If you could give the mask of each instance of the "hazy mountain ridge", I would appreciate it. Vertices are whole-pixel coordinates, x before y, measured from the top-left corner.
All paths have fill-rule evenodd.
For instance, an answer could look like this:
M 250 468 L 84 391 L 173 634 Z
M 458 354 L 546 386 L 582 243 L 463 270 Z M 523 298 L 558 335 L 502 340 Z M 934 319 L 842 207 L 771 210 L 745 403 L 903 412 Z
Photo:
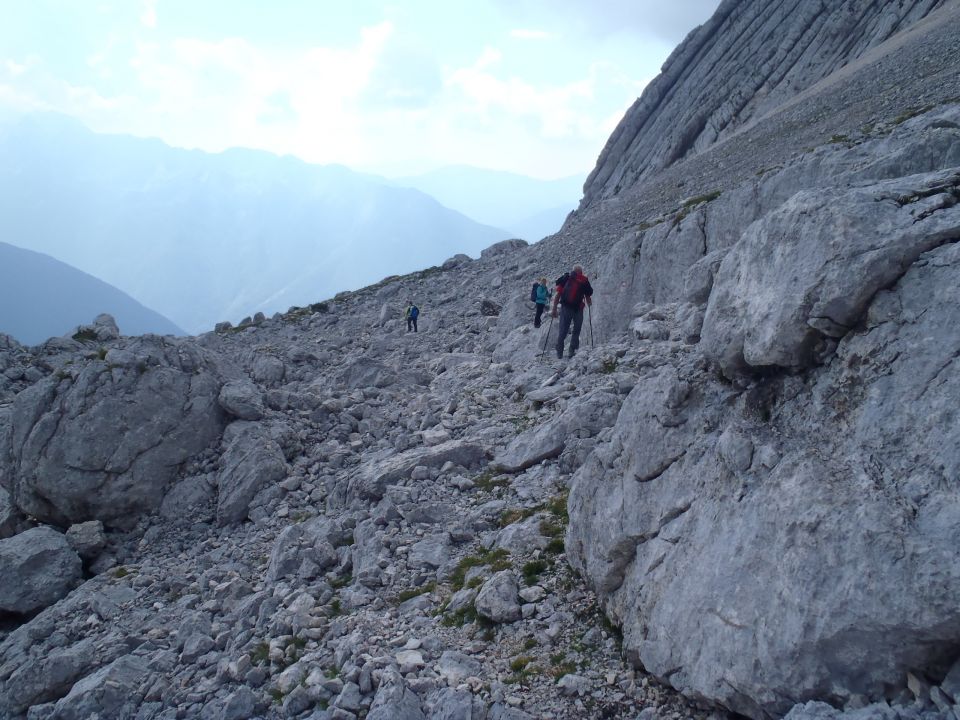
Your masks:
M 29 116 L 9 127 L 0 140 L 0 209 L 8 232 L 26 247 L 49 254 L 104 279 L 195 332 L 211 327 L 216 322 L 262 311 L 269 313 L 395 274 L 438 263 L 458 252 L 474 254 L 510 233 L 480 225 L 416 190 L 397 188 L 339 166 L 317 166 L 259 151 L 231 150 L 217 155 L 172 148 L 157 140 L 95 134 L 65 117 Z
M 60 336 L 101 313 L 113 314 L 128 335 L 140 335 L 149 333 L 183 335 L 184 331 L 166 318 L 144 306 L 123 292 L 90 275 L 48 256 L 0 242 L 0 333 L 9 334 L 23 344 L 35 345 L 51 337 Z
M 394 179 L 393 183 L 419 189 L 435 198 L 440 202 L 480 222 L 509 230 L 514 235 L 530 242 L 535 242 L 559 230 L 567 214 L 575 209 L 581 197 L 585 174 L 550 180 L 543 180 L 513 173 L 453 164 L 424 174 Z

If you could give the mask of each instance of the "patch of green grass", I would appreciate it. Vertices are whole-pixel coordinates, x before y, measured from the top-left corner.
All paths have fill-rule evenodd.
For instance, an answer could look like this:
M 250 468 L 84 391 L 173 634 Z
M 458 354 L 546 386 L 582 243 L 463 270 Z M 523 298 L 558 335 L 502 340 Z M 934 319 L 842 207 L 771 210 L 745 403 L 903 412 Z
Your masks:
M 842 144 L 849 143 L 850 139 L 848 135 L 842 134 L 836 134 L 830 137 L 829 143 L 834 144 Z
M 344 614 L 345 612 L 343 609 L 339 598 L 335 598 L 330 605 L 329 617 L 336 617 Z
M 93 330 L 85 329 L 73 334 L 72 339 L 82 342 L 88 342 L 97 341 L 97 336 Z
M 510 568 L 509 551 L 502 549 L 484 551 L 479 554 L 463 558 L 458 564 L 452 575 L 450 582 L 452 588 L 456 591 L 462 589 L 464 585 L 466 572 L 472 567 L 488 566 L 495 572 Z
M 284 696 L 280 690 L 276 688 L 271 688 L 268 692 L 274 702 L 278 704 L 282 703 Z
M 868 136 L 872 134 L 872 133 L 875 128 L 875 123 L 870 122 L 863 125 L 860 129 L 861 134 Z
M 496 625 L 493 621 L 479 614 L 472 604 L 467 607 L 453 613 L 447 614 L 441 621 L 441 625 L 448 627 L 461 627 L 471 623 L 475 623 L 480 627 L 491 632 Z
M 569 523 L 569 517 L 567 508 L 569 492 L 564 492 L 550 499 L 545 505 L 545 509 L 556 517 L 564 524 Z
M 545 549 L 546 553 L 555 555 L 565 552 L 565 544 L 562 537 L 561 537 L 551 539 Z
M 535 638 L 531 637 L 524 642 L 523 647 L 524 650 L 530 650 L 537 646 L 537 642 Z
M 269 663 L 269 646 L 267 642 L 261 642 L 251 650 L 250 655 L 251 663 L 255 665 L 263 665 Z
M 690 209 L 701 204 L 712 202 L 720 197 L 722 193 L 721 189 L 712 191 L 703 195 L 694 197 L 689 199 L 682 204 L 682 209 Z
M 935 108 L 935 105 L 926 105 L 921 107 L 910 108 L 895 118 L 892 122 L 895 125 L 899 125 L 913 118 L 926 113 Z
M 480 587 L 484 582 L 483 578 L 478 576 L 473 578 L 466 583 L 465 587 L 472 589 L 476 589 Z
M 607 358 L 602 361 L 601 366 L 601 372 L 604 374 L 610 374 L 616 371 L 618 364 L 618 360 L 615 358 Z
M 509 485 L 510 481 L 507 476 L 499 475 L 491 470 L 486 470 L 473 479 L 475 487 L 485 491 L 489 491 L 497 487 L 504 487 Z
M 537 508 L 516 508 L 505 510 L 501 516 L 499 522 L 500 527 L 504 528 L 510 525 L 528 518 L 537 512 Z
M 515 429 L 518 433 L 528 429 L 533 423 L 533 419 L 528 416 L 511 416 L 506 419 L 513 424 Z
M 523 671 L 533 660 L 532 656 L 520 655 L 513 659 L 510 664 L 511 671 L 517 673 Z
M 97 356 L 99 360 L 104 361 L 108 351 L 105 347 L 100 347 L 97 352 Z
M 129 570 L 122 566 L 120 566 L 114 570 L 113 575 L 114 577 L 119 579 L 127 576 L 131 574 Z
M 533 657 L 526 655 L 519 655 L 510 662 L 510 669 L 513 674 L 503 681 L 507 684 L 521 684 L 534 674 L 537 668 L 533 663 Z
M 433 592 L 436 587 L 436 582 L 432 581 L 417 588 L 411 588 L 404 590 L 397 594 L 396 599 L 397 604 L 401 603 L 424 594 Z
M 538 559 L 530 561 L 524 564 L 522 568 L 523 578 L 528 585 L 535 585 L 540 575 L 548 569 L 549 565 L 546 561 Z
M 328 582 L 333 589 L 339 589 L 348 586 L 352 581 L 352 575 L 348 575 L 336 578 Z

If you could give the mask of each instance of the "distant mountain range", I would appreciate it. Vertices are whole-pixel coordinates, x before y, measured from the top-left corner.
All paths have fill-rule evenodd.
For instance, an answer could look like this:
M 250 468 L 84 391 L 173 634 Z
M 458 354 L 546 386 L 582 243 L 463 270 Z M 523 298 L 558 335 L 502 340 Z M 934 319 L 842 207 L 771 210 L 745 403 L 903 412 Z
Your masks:
M 0 125 L 0 227 L 4 236 L 31 250 L 47 253 L 119 288 L 193 333 L 208 330 L 219 320 L 236 320 L 261 310 L 267 314 L 329 297 L 338 292 L 439 263 L 455 253 L 477 254 L 486 246 L 511 236 L 510 232 L 476 222 L 419 191 L 336 166 L 309 165 L 297 159 L 248 150 L 231 150 L 218 154 L 172 148 L 157 140 L 93 133 L 78 122 L 60 115 L 38 114 Z
M 586 173 L 554 180 L 542 180 L 512 173 L 459 165 L 452 165 L 421 175 L 399 178 L 391 181 L 398 185 L 417 189 L 430 195 L 446 206 L 456 210 L 479 222 L 507 229 L 513 236 L 535 242 L 559 230 L 569 212 L 576 208 L 582 195 L 582 189 Z
M 148 333 L 181 335 L 186 334 L 171 321 L 146 307 L 116 288 L 49 256 L 0 242 L 0 332 L 10 335 L 23 344 L 36 345 L 51 337 L 63 335 L 78 325 L 88 323 L 97 315 L 105 312 L 113 315 L 123 335 L 138 335 Z

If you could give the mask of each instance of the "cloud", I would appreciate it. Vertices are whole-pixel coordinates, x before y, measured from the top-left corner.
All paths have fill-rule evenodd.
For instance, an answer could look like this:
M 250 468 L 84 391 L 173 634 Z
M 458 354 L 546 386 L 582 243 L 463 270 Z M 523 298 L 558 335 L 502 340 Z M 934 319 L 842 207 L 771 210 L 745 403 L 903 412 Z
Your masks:
M 143 26 L 151 29 L 157 27 L 157 11 L 156 9 L 158 0 L 143 0 L 142 11 L 140 17 L 140 21 Z
M 706 21 L 719 6 L 721 0 L 679 0 L 667 4 L 659 0 L 595 0 L 587 4 L 579 0 L 495 0 L 506 16 L 522 21 L 539 19 L 541 24 L 546 24 L 543 18 L 549 18 L 561 28 L 575 28 L 578 34 L 588 33 L 598 36 L 627 33 L 652 37 L 671 45 L 678 44 L 693 27 Z
M 514 29 L 510 31 L 510 36 L 522 40 L 542 40 L 552 37 L 551 33 L 541 30 L 519 29 Z

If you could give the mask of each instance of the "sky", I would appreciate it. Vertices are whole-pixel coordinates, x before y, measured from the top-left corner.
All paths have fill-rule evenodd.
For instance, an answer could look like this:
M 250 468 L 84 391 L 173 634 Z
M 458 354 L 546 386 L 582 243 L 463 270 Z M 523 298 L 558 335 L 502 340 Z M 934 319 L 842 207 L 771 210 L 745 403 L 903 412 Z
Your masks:
M 258 148 L 323 164 L 336 163 L 389 176 L 413 174 L 452 164 L 466 164 L 549 179 L 589 172 L 610 133 L 677 44 L 717 8 L 717 0 L 429 0 L 0 0 L 0 111 L 56 111 L 75 117 L 95 131 L 161 138 L 171 145 L 217 152 L 230 147 Z

